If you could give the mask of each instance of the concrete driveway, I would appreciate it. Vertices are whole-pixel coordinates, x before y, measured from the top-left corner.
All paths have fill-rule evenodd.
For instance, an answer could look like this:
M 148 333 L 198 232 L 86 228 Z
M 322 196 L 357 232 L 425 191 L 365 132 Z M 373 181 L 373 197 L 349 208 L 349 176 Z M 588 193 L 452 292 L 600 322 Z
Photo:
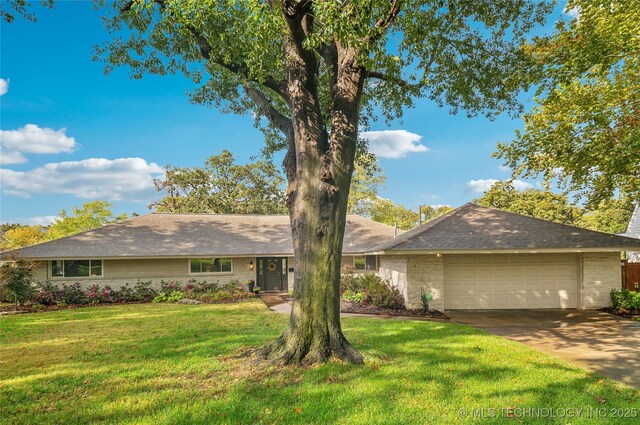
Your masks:
M 611 378 L 635 387 L 640 387 L 640 322 L 622 318 L 598 311 L 580 310 L 481 310 L 468 311 L 458 310 L 447 310 L 447 314 L 453 321 L 470 325 L 527 345 L 537 350 L 545 352 L 591 370 L 599 375 Z

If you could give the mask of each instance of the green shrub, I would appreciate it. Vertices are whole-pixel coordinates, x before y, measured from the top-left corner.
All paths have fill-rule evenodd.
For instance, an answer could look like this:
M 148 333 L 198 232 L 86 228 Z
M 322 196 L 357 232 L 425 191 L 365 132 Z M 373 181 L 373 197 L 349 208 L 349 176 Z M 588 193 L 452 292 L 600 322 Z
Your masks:
M 636 292 L 625 289 L 620 290 L 616 289 L 613 289 L 610 294 L 613 308 L 619 309 L 617 308 L 632 310 L 640 310 L 640 292 Z
M 168 298 L 168 296 L 164 293 L 162 293 L 153 298 L 152 302 L 155 303 L 160 303 L 167 302 Z
M 183 289 L 181 282 L 175 281 L 168 281 L 161 280 L 161 287 L 160 292 L 166 294 L 170 294 L 176 291 L 182 291 Z
M 37 284 L 37 289 L 33 297 L 33 302 L 42 305 L 54 305 L 59 298 L 60 288 L 59 290 L 58 286 L 48 281 L 40 283 Z
M 62 302 L 67 305 L 82 304 L 86 303 L 87 299 L 85 294 L 81 288 L 80 283 L 77 282 L 73 284 L 68 286 L 65 284 L 63 284 L 62 289 L 59 293 L 56 303 Z
M 11 296 L 13 302 L 14 300 L 17 306 L 23 304 L 31 298 L 33 294 L 33 289 L 34 277 L 33 272 L 34 264 L 23 259 L 19 259 L 15 261 L 5 261 L 0 267 L 0 281 L 3 287 Z
M 369 273 L 360 275 L 355 275 L 348 270 L 346 273 L 342 273 L 341 280 L 341 291 L 343 299 L 356 302 L 370 304 L 382 308 L 401 310 L 405 308 L 403 298 L 397 289 L 393 288 L 385 281 L 381 279 L 378 275 Z
M 138 281 L 135 285 L 133 289 L 134 301 L 147 302 L 151 301 L 157 296 L 157 291 L 151 287 L 152 283 L 151 281 Z
M 364 302 L 367 298 L 367 296 L 365 292 L 355 292 L 350 290 L 346 290 L 343 294 L 342 298 L 347 301 L 356 302 L 356 303 L 360 303 Z
M 167 301 L 167 302 L 174 303 L 184 298 L 185 297 L 183 292 L 181 291 L 174 291 L 168 296 Z

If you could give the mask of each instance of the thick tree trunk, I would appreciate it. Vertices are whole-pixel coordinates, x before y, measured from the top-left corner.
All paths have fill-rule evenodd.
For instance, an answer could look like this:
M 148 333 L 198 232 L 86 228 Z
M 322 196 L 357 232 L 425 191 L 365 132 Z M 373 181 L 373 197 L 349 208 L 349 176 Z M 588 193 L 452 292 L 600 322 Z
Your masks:
M 281 336 L 260 350 L 260 355 L 276 364 L 308 364 L 326 362 L 330 357 L 352 363 L 362 363 L 363 359 L 360 353 L 350 345 L 341 331 L 339 290 L 341 257 L 346 215 L 346 201 L 341 202 L 341 195 L 324 185 L 318 175 L 300 186 L 290 212 L 291 224 L 295 250 L 295 265 L 294 300 L 288 327 Z M 348 193 L 348 184 L 344 187 L 334 188 L 341 192 Z
M 300 2 L 285 11 L 292 38 L 285 44 L 287 68 L 287 97 L 291 113 L 291 128 L 285 132 L 290 143 L 284 163 L 288 180 L 288 205 L 290 216 L 295 259 L 294 299 L 288 327 L 281 336 L 261 349 L 259 355 L 275 364 L 306 364 L 321 363 L 333 358 L 352 363 L 363 363 L 362 355 L 350 345 L 341 330 L 339 289 L 342 248 L 346 219 L 347 202 L 355 158 L 359 113 L 359 100 L 364 79 L 362 71 L 356 64 L 356 52 L 335 43 L 326 47 L 323 58 L 330 74 L 330 90 L 333 104 L 331 114 L 331 136 L 327 133 L 318 94 L 318 71 L 320 64 L 315 51 L 305 48 L 303 41 L 313 25 L 313 16 L 299 9 L 301 5 L 307 8 L 313 3 Z

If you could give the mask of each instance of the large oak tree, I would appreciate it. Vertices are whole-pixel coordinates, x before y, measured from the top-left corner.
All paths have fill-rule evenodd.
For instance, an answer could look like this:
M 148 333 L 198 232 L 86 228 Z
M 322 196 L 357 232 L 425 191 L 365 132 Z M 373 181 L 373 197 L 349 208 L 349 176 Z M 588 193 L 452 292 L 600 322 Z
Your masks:
M 402 116 L 403 109 L 412 107 L 416 98 L 425 97 L 455 113 L 462 108 L 471 116 L 481 113 L 491 117 L 506 110 L 519 112 L 517 93 L 525 88 L 530 65 L 520 49 L 528 33 L 543 21 L 553 5 L 527 0 L 418 0 L 414 1 L 390 0 L 138 0 L 104 3 L 111 11 L 105 25 L 114 35 L 112 40 L 98 47 L 95 55 L 106 63 L 106 71 L 122 65 L 130 68 L 133 79 L 148 74 L 182 73 L 197 84 L 190 100 L 234 113 L 254 112 L 266 119 L 270 146 L 284 148 L 288 206 L 295 256 L 295 297 L 288 327 L 280 337 L 260 350 L 259 356 L 279 364 L 323 362 L 332 357 L 351 362 L 362 362 L 362 355 L 343 337 L 339 315 L 339 273 L 347 205 L 359 131 L 379 115 L 389 120 Z

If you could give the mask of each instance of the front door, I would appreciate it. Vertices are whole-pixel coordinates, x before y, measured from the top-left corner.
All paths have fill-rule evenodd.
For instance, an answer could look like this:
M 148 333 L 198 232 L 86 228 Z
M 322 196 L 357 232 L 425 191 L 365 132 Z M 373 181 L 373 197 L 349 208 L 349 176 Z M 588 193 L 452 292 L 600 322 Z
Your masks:
M 258 265 L 257 270 L 257 281 L 260 288 L 264 291 L 287 291 L 287 258 L 269 257 L 267 258 L 258 258 L 257 261 Z

